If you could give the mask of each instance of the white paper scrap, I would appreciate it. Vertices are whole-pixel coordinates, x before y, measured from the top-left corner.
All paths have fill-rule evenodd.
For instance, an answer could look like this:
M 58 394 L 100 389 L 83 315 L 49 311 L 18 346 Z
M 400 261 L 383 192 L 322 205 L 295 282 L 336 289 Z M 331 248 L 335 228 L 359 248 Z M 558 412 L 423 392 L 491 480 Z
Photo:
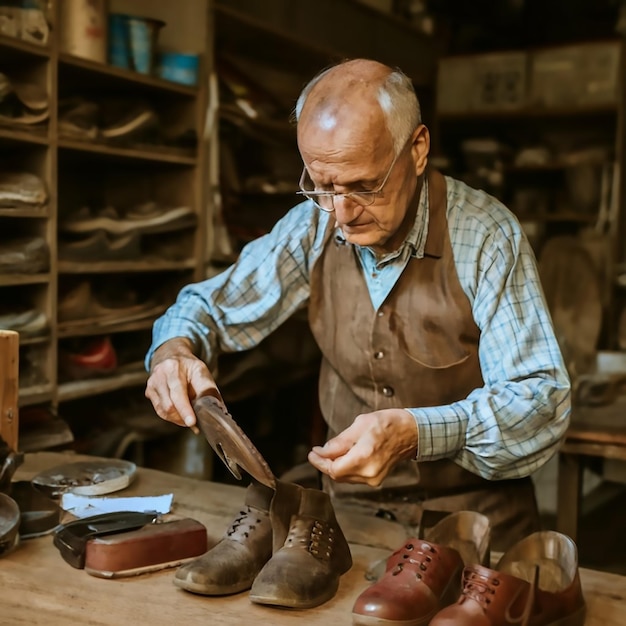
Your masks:
M 65 510 L 80 518 L 106 513 L 123 511 L 146 512 L 156 512 L 162 514 L 170 512 L 173 498 L 173 494 L 166 494 L 158 496 L 112 497 L 103 497 L 83 496 L 70 493 L 66 493 L 62 495 L 61 507 Z

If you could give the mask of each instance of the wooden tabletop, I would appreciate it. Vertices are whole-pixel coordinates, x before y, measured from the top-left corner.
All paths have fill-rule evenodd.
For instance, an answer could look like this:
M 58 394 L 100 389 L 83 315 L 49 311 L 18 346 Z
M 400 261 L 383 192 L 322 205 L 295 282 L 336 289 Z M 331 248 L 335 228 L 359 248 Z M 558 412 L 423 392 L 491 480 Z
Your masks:
M 0 625 L 95 626 L 146 624 L 152 626 L 166 625 L 205 626 L 209 624 L 269 624 L 276 626 L 291 624 L 321 625 L 350 624 L 352 607 L 356 598 L 369 584 L 364 577 L 367 567 L 389 555 L 389 550 L 355 543 L 351 544 L 354 566 L 342 577 L 337 595 L 323 606 L 304 611 L 280 609 L 252 604 L 245 592 L 234 596 L 215 598 L 193 595 L 175 587 L 172 581 L 174 569 L 127 578 L 107 580 L 94 577 L 65 563 L 52 543 L 50 535 L 24 541 L 13 551 L 0 559 Z M 174 494 L 173 513 L 195 518 L 205 524 L 210 534 L 219 537 L 243 503 L 244 488 L 196 480 L 141 468 L 135 482 L 118 495 L 147 495 Z M 626 626 L 626 577 L 582 569 L 581 574 L 588 606 L 587 626 Z M 24 464 L 15 475 L 16 480 L 28 479 L 41 470 L 84 457 L 52 453 L 28 454 Z

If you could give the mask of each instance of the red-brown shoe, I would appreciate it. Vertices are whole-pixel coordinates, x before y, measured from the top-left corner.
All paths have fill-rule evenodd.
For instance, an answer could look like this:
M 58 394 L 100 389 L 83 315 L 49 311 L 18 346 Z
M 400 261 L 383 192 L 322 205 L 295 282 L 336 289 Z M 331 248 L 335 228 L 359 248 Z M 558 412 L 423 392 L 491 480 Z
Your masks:
M 541 531 L 533 534 L 519 542 L 503 555 L 495 570 L 477 565 L 467 567 L 464 572 L 463 591 L 457 603 L 444 609 L 434 617 L 430 626 L 584 626 L 586 609 L 579 577 L 576 545 L 569 537 L 553 531 Z
M 489 523 L 486 517 L 478 513 L 467 511 L 462 511 L 447 516 L 435 525 L 427 535 L 427 539 L 411 538 L 388 559 L 384 575 L 357 598 L 352 611 L 353 624 L 360 626 L 388 625 L 399 626 L 426 626 L 437 612 L 457 599 L 461 589 L 462 571 L 466 564 L 487 561 L 489 552 Z

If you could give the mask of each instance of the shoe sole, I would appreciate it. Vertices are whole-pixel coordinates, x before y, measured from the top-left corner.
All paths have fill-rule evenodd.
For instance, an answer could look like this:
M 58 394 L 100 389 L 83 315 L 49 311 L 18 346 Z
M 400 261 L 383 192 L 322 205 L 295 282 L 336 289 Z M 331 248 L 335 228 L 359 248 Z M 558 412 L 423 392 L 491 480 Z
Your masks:
M 140 114 L 124 123 L 120 125 L 101 129 L 100 134 L 105 138 L 110 139 L 124 136 L 129 134 L 140 128 L 145 124 L 154 118 L 154 114 L 150 111 L 142 111 Z
M 338 589 L 338 584 L 326 593 L 319 596 L 307 602 L 300 602 L 296 600 L 288 600 L 275 597 L 265 596 L 250 593 L 249 598 L 253 603 L 265 605 L 296 609 L 307 609 L 317 607 L 333 598 L 336 594 Z
M 250 589 L 253 581 L 246 583 L 240 583 L 236 585 L 227 586 L 211 585 L 190 582 L 190 581 L 174 578 L 173 581 L 176 586 L 184 590 L 198 595 L 211 596 L 221 596 L 232 595 L 240 593 Z

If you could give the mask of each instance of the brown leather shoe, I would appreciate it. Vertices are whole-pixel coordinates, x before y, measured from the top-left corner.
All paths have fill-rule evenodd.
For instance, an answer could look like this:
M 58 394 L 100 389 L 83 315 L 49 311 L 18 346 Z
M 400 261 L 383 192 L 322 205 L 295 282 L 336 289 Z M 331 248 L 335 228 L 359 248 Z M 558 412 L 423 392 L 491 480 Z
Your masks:
M 216 545 L 203 555 L 181 566 L 175 573 L 174 584 L 189 592 L 204 595 L 223 595 L 239 593 L 250 588 L 255 578 L 272 554 L 272 529 L 269 517 L 270 502 L 275 492 L 257 483 L 252 483 L 246 492 L 245 507 L 233 521 L 223 537 Z
M 250 592 L 250 601 L 260 604 L 302 609 L 315 607 L 331 599 L 337 592 L 340 576 L 349 570 L 353 563 L 348 544 L 335 517 L 334 511 L 328 494 L 320 490 L 304 488 L 294 484 L 276 481 L 276 493 L 270 513 L 274 532 L 274 554 L 255 579 Z
M 518 543 L 505 553 L 494 570 L 477 565 L 466 567 L 463 576 L 463 591 L 457 603 L 442 610 L 430 623 L 434 626 L 584 626 L 586 608 L 579 577 L 576 545 L 570 538 L 554 531 L 543 531 L 532 534 Z
M 486 561 L 489 557 L 489 521 L 484 515 L 470 511 L 463 511 L 447 515 L 433 527 L 427 535 L 427 539 L 411 538 L 388 559 L 384 575 L 358 597 L 353 607 L 353 625 L 370 626 L 386 624 L 398 626 L 426 626 L 439 610 L 455 601 L 460 593 L 463 567 L 467 564 Z

